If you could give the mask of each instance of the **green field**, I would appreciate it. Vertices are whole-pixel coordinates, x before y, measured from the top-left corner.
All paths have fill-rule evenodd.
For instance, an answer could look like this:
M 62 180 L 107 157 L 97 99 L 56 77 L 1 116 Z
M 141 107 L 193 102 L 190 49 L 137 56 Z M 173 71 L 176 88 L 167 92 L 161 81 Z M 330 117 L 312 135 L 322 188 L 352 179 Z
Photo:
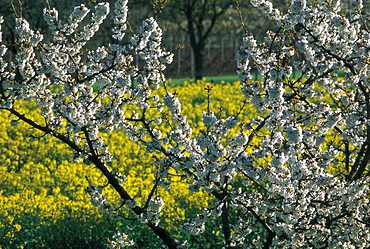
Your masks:
M 207 76 L 202 79 L 206 82 L 210 82 L 216 84 L 232 83 L 233 82 L 239 81 L 238 77 L 235 73 L 235 75 L 215 76 Z M 190 78 L 186 78 L 172 79 L 170 78 L 166 80 L 172 85 L 183 85 L 185 81 L 189 83 L 194 82 L 194 78 L 188 77 Z M 293 73 L 290 77 L 292 79 L 301 77 L 303 75 L 299 72 L 295 72 L 297 73 Z M 342 71 L 332 73 L 338 75 L 338 77 L 343 77 L 347 74 L 346 73 Z M 261 80 L 262 76 L 258 74 L 254 74 L 253 80 Z

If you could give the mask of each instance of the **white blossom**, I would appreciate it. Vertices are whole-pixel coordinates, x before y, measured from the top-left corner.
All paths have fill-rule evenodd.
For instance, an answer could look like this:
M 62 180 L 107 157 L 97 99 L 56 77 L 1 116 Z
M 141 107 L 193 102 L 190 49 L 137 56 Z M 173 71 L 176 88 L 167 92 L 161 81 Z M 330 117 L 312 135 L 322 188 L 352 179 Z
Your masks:
M 302 130 L 300 126 L 288 126 L 286 130 L 286 133 L 288 141 L 294 144 L 297 144 L 301 142 L 302 140 Z
M 119 41 L 121 41 L 123 39 L 127 26 L 126 22 L 127 20 L 127 15 L 128 9 L 127 5 L 128 1 L 126 0 L 120 0 L 115 2 L 115 9 L 114 11 L 115 15 L 114 20 L 114 24 L 116 25 L 113 29 L 114 34 L 111 36 Z
M 180 102 L 177 97 L 176 97 L 171 93 L 169 93 L 164 96 L 164 105 L 167 106 L 170 111 L 174 113 L 180 113 L 181 111 L 181 106 Z
M 124 233 L 118 232 L 114 234 L 112 238 L 114 239 L 109 241 L 111 243 L 105 245 L 108 247 L 106 248 L 119 249 L 126 247 L 129 247 L 135 245 L 134 241 L 129 239 L 128 240 L 128 235 Z

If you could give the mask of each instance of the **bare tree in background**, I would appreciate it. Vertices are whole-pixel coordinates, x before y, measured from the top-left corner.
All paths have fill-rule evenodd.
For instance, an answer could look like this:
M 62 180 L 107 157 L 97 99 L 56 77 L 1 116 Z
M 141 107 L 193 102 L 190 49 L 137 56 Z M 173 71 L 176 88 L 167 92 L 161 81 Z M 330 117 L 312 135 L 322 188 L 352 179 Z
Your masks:
M 210 37 L 212 31 L 216 25 L 218 25 L 221 18 L 229 8 L 233 5 L 234 1 L 206 0 L 189 0 L 179 1 L 171 0 L 166 3 L 161 14 L 160 12 L 158 18 L 165 19 L 177 24 L 178 28 L 189 35 L 190 43 L 194 55 L 195 73 L 194 77 L 200 80 L 203 76 L 204 66 L 203 68 L 204 58 L 204 54 L 207 38 Z

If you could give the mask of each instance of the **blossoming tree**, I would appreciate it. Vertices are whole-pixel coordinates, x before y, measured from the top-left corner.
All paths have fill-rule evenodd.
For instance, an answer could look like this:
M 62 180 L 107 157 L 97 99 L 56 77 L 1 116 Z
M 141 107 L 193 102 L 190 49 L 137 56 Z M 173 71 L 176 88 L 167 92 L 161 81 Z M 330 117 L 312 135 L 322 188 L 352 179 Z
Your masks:
M 204 110 L 202 128 L 190 126 L 176 93 L 168 92 L 162 70 L 172 61 L 172 54 L 161 49 L 161 30 L 153 17 L 144 21 L 138 34 L 132 34 L 129 45 L 121 42 L 127 31 L 127 0 L 117 0 L 114 9 L 113 43 L 95 50 L 86 50 L 85 45 L 93 36 L 110 11 L 108 3 L 97 4 L 88 24 L 81 28 L 81 22 L 90 11 L 85 5 L 77 6 L 66 22 L 59 21 L 57 9 L 44 9 L 44 18 L 52 31 L 53 38 L 50 43 L 43 43 L 43 35 L 30 29 L 28 22 L 21 17 L 16 19 L 16 30 L 18 34 L 18 50 L 15 62 L 7 62 L 4 56 L 7 50 L 5 45 L 0 45 L 0 108 L 9 112 L 12 124 L 22 121 L 47 135 L 55 137 L 71 148 L 74 159 L 89 161 L 97 167 L 122 199 L 120 207 L 114 207 L 104 195 L 104 187 L 91 185 L 86 188 L 94 205 L 118 220 L 122 209 L 131 209 L 139 223 L 147 226 L 162 239 L 166 248 L 186 248 L 189 243 L 162 226 L 160 219 L 164 202 L 160 196 L 154 196 L 155 189 L 161 186 L 171 187 L 171 170 L 188 180 L 190 190 L 207 192 L 215 201 L 196 216 L 193 221 L 177 225 L 182 233 L 202 236 L 209 219 L 220 218 L 226 248 L 358 248 L 370 246 L 369 166 L 370 154 L 370 45 L 369 16 L 362 13 L 362 0 L 351 0 L 351 15 L 347 16 L 340 12 L 340 0 L 319 0 L 309 7 L 304 0 L 293 0 L 288 13 L 282 13 L 266 0 L 252 0 L 253 5 L 278 24 L 278 30 L 267 34 L 265 43 L 259 44 L 248 34 L 236 56 L 239 76 L 246 101 L 234 116 L 223 117 L 210 108 Z M 148 156 L 154 155 L 159 170 L 145 205 L 140 206 L 126 190 L 124 176 L 107 167 L 113 157 L 101 134 L 123 128 L 130 139 L 147 147 Z M 44 121 L 39 122 L 18 111 L 17 106 L 31 101 L 37 103 Z M 109 246 L 115 248 L 129 246 L 135 243 L 120 230 Z M 253 104 L 261 114 L 251 120 L 240 120 L 240 112 L 246 112 L 245 103 Z M 251 64 L 262 76 L 262 81 L 252 81 Z M 132 60 L 138 54 L 144 65 L 139 68 Z M 302 73 L 295 79 L 290 78 L 293 68 Z M 157 88 L 165 88 L 163 97 L 155 94 Z M 338 71 L 345 73 L 345 78 L 338 78 Z M 94 83 L 99 85 L 98 90 L 93 90 Z

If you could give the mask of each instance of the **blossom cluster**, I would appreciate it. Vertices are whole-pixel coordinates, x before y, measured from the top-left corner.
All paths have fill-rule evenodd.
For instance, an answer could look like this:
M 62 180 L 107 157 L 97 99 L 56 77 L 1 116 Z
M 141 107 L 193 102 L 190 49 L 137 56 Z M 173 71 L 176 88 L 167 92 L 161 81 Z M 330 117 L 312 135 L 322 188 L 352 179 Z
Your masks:
M 111 243 L 107 244 L 107 248 L 118 249 L 122 248 L 127 247 L 133 246 L 135 244 L 132 240 L 128 239 L 128 237 L 125 233 L 117 232 L 113 237 L 114 240 L 113 240 L 109 242 Z
M 127 27 L 126 23 L 127 21 L 127 15 L 128 9 L 127 5 L 128 1 L 126 0 L 120 0 L 122 1 L 117 1 L 115 4 L 115 8 L 114 13 L 116 14 L 114 18 L 114 22 L 117 26 L 113 28 L 113 32 L 115 33 L 112 37 L 120 41 L 121 40 L 122 40 L 125 34 L 126 33 L 124 33 Z
M 104 198 L 102 193 L 103 187 L 99 186 L 99 187 L 92 186 L 88 186 L 86 189 L 86 191 L 91 197 L 90 202 L 91 200 L 92 205 L 99 208 L 103 212 L 113 212 L 113 210 L 108 201 L 108 199 Z
M 367 42 L 361 44 L 355 41 L 368 32 L 362 28 L 368 17 L 361 15 L 362 3 L 353 1 L 352 6 L 355 16 L 348 18 L 340 12 L 339 1 L 318 2 L 309 7 L 306 1 L 297 0 L 292 2 L 290 9 L 287 13 L 276 16 L 269 14 L 280 28 L 277 33 L 269 32 L 265 43 L 258 44 L 252 36 L 245 37 L 243 47 L 238 51 L 237 58 L 240 79 L 243 85 L 242 90 L 248 100 L 262 112 L 266 113 L 265 118 L 257 123 L 257 128 L 264 127 L 268 132 L 261 140 L 263 148 L 255 150 L 250 156 L 256 160 L 267 159 L 266 163 L 260 162 L 261 166 L 246 168 L 246 174 L 265 191 L 262 195 L 249 194 L 252 201 L 251 206 L 263 211 L 256 211 L 265 217 L 266 223 L 260 222 L 266 229 L 266 233 L 278 238 L 269 245 L 276 247 L 289 247 L 299 248 L 310 245 L 316 248 L 326 247 L 335 248 L 352 246 L 360 247 L 368 244 L 366 221 L 366 213 L 369 194 L 368 179 L 364 177 L 365 167 L 369 160 L 361 151 L 365 149 L 369 126 L 365 120 L 360 118 L 361 114 L 366 116 L 368 112 L 363 108 L 368 104 L 369 88 L 364 78 L 368 65 L 365 59 L 369 54 Z M 263 77 L 262 82 L 252 81 L 250 61 L 254 63 Z M 292 65 L 303 74 L 299 79 L 291 79 Z M 272 13 L 272 8 L 260 3 L 258 7 L 264 12 Z M 338 76 L 332 72 L 343 70 L 346 74 L 345 78 L 338 80 Z M 358 222 L 353 228 L 347 223 L 350 219 Z M 240 238 L 246 235 L 244 230 L 240 230 Z M 359 95 L 355 96 L 351 94 L 358 89 Z M 352 230 L 361 232 L 350 235 Z M 254 229 L 248 229 L 248 233 L 254 233 Z M 246 180 L 247 187 L 253 183 Z M 252 131 L 256 131 L 256 127 L 251 126 Z M 261 244 L 255 240 L 256 247 Z M 324 100 L 324 95 L 331 97 Z M 345 134 L 352 134 L 351 139 Z M 275 199 L 274 194 L 280 196 Z

